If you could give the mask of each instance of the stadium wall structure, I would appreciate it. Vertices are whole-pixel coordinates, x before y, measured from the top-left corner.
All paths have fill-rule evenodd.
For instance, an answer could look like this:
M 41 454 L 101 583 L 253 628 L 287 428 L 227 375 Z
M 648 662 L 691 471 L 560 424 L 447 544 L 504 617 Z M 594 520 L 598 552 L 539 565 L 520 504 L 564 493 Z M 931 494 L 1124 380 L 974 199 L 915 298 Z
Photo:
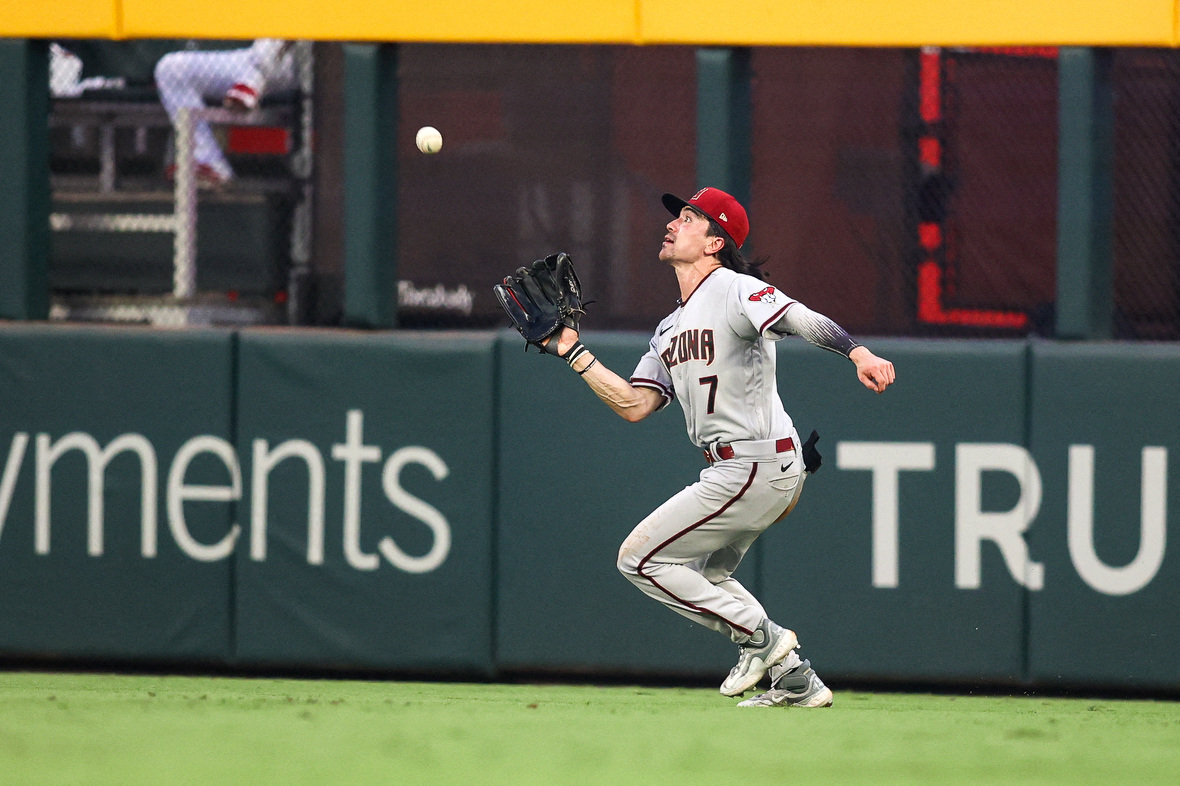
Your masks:
M 766 0 L 601 0 L 590 15 L 582 7 L 539 0 L 513 0 L 492 4 L 469 0 L 456 0 L 442 5 L 399 2 L 377 4 L 363 0 L 339 0 L 327 16 L 315 0 L 291 0 L 279 15 L 265 0 L 211 0 L 198 4 L 168 0 L 110 0 L 100 3 L 66 0 L 51 4 L 22 0 L 10 0 L 0 24 L 0 36 L 52 38 L 64 37 L 249 39 L 261 36 L 347 41 L 506 43 L 602 43 L 625 44 L 903 46 L 940 45 L 1033 45 L 1176 46 L 1177 0 L 1142 0 L 1120 5 L 1101 0 L 845 0 L 801 0 L 788 4 Z
M 714 677 L 732 665 L 733 646 L 644 598 L 613 568 L 618 545 L 639 519 L 698 474 L 704 459 L 686 440 L 677 406 L 633 426 L 612 415 L 561 363 L 522 350 L 515 333 L 372 333 L 269 329 L 168 331 L 9 323 L 0 328 L 0 656 L 11 660 L 361 671 L 484 678 L 526 673 Z M 900 382 L 881 397 L 860 388 L 847 362 L 793 339 L 779 344 L 780 391 L 801 432 L 820 431 L 824 463 L 793 515 L 763 536 L 739 572 L 776 618 L 798 630 L 806 652 L 833 679 L 900 680 L 955 685 L 1078 686 L 1173 690 L 1180 686 L 1180 635 L 1171 618 L 1180 585 L 1180 560 L 1167 547 L 1180 493 L 1172 461 L 1180 445 L 1180 348 L 1172 345 L 880 339 L 869 344 L 898 365 Z M 591 332 L 586 338 L 607 365 L 626 373 L 646 347 L 647 335 Z

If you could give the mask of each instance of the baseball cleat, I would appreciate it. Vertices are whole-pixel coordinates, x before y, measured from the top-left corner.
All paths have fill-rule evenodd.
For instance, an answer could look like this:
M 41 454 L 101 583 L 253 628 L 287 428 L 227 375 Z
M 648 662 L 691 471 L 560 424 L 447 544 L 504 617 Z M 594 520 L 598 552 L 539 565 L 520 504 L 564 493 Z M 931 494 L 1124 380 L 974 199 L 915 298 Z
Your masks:
M 765 618 L 748 642 L 740 648 L 740 653 L 738 662 L 721 685 L 720 692 L 726 696 L 738 696 L 757 685 L 770 668 L 782 662 L 798 645 L 796 634 L 790 630 L 779 626 Z M 762 642 L 761 646 L 751 645 L 754 641 Z
M 224 98 L 224 105 L 228 108 L 243 111 L 249 111 L 255 109 L 259 102 L 259 92 L 253 87 L 244 83 L 236 83 L 228 90 Z
M 772 686 L 771 690 L 739 703 L 738 707 L 831 707 L 833 702 L 833 695 L 811 667 L 809 661 L 804 660 L 789 671 L 780 671 L 776 674 L 776 669 L 771 668 Z

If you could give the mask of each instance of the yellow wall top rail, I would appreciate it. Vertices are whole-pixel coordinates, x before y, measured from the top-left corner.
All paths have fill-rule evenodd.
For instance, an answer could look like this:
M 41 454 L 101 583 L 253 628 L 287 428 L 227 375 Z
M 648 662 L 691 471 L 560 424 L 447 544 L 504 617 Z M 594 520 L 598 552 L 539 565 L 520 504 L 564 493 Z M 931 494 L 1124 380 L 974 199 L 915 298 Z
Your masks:
M 262 36 L 324 40 L 472 43 L 558 43 L 859 46 L 978 45 L 1177 46 L 1177 0 L 828 0 L 597 0 L 581 3 L 560 3 L 549 0 L 455 0 L 440 3 L 399 0 L 287 0 L 279 5 L 270 0 L 4 0 L 0 5 L 0 36 L 58 38 L 194 38 L 247 39 Z

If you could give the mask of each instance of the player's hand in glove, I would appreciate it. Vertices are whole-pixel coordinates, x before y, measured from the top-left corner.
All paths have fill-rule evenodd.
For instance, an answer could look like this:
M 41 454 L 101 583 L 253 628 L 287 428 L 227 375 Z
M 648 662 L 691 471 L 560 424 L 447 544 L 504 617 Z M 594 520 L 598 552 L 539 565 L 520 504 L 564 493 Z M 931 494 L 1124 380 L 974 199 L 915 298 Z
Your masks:
M 529 345 L 535 346 L 542 352 L 559 356 L 571 364 L 585 349 L 577 339 L 580 318 L 585 314 L 580 283 L 569 255 L 563 252 L 535 261 L 529 266 L 522 267 L 493 287 L 498 300 L 515 327 Z
M 551 337 L 545 340 L 545 352 L 564 357 L 576 344 L 580 343 L 579 333 L 575 330 L 562 326 Z

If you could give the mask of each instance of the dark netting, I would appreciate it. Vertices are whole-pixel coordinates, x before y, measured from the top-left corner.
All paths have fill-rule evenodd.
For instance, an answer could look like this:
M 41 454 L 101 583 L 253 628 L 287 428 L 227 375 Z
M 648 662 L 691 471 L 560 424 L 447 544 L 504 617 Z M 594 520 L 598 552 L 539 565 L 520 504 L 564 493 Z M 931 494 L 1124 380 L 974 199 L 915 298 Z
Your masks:
M 907 49 L 761 47 L 751 50 L 750 256 L 764 258 L 772 282 L 859 335 L 1052 336 L 1055 318 L 1058 126 L 1056 49 L 939 48 Z M 57 318 L 155 319 L 148 310 L 100 310 L 184 296 L 178 261 L 190 254 L 191 298 L 236 311 L 216 320 L 339 324 L 343 304 L 345 59 L 342 44 L 260 40 L 243 42 L 145 41 L 60 41 L 53 46 L 50 132 L 53 204 L 50 276 Z M 559 250 L 572 254 L 592 304 L 587 327 L 648 330 L 675 305 L 676 280 L 656 258 L 668 215 L 658 199 L 665 190 L 687 196 L 697 188 L 697 49 L 690 47 L 407 44 L 398 46 L 397 219 L 397 314 L 401 327 L 493 327 L 506 325 L 490 286 L 518 266 Z M 1180 53 L 1161 49 L 1114 50 L 1113 327 L 1118 338 L 1180 339 Z M 414 131 L 427 124 L 443 131 L 443 152 L 425 156 L 414 147 Z M 183 146 L 175 109 L 184 102 L 195 111 L 193 143 Z M 176 164 L 190 159 L 196 188 L 190 200 L 176 185 Z M 179 229 L 183 215 L 197 216 L 187 236 Z
M 902 50 L 760 48 L 753 53 L 752 127 L 751 254 L 768 258 L 765 267 L 771 281 L 812 308 L 826 314 L 856 334 L 912 332 L 912 278 L 906 218 L 907 153 L 904 135 L 908 57 Z
M 924 198 L 943 202 L 928 216 L 919 215 L 919 255 L 940 262 L 940 281 L 919 263 L 916 323 L 918 331 L 1015 334 L 1051 330 L 1055 294 L 1057 159 L 1057 82 L 1055 50 L 924 50 L 918 57 L 919 120 L 923 112 L 921 102 L 941 101 L 936 133 L 919 139 L 918 151 L 920 176 L 930 178 Z M 940 153 L 929 152 L 923 145 L 940 144 Z M 940 236 L 937 244 L 922 231 Z
M 290 271 L 309 262 L 312 89 L 311 43 L 258 38 L 253 41 L 63 41 L 52 43 L 50 66 L 50 162 L 52 193 L 50 276 L 54 317 L 159 322 L 178 320 L 177 301 L 198 304 L 205 316 L 187 322 L 283 321 Z
M 1180 54 L 1172 50 L 1132 49 L 1115 51 L 1112 77 L 1115 93 L 1115 147 L 1113 265 L 1115 308 L 1114 325 L 1117 338 L 1180 340 L 1180 122 Z
M 753 52 L 750 255 L 764 257 L 772 282 L 859 334 L 1013 336 L 1051 328 L 1054 293 L 1056 186 L 1056 76 L 1054 51 L 757 48 Z M 657 200 L 664 189 L 689 193 L 695 183 L 695 62 L 693 49 L 611 47 L 405 46 L 401 52 L 400 322 L 405 326 L 503 325 L 487 283 L 515 266 L 560 248 L 573 254 L 590 295 L 599 299 L 590 322 L 593 326 L 648 329 L 675 300 L 674 280 L 654 260 L 665 215 Z M 423 156 L 413 147 L 411 130 L 422 124 L 443 128 L 445 155 Z
M 696 87 L 694 49 L 673 47 L 465 46 L 406 45 L 400 50 L 399 231 L 399 323 L 404 326 L 507 326 L 490 286 L 519 266 L 559 250 L 571 254 L 588 297 L 596 300 L 585 323 L 588 327 L 649 329 L 674 307 L 677 294 L 673 275 L 656 260 L 665 224 L 671 219 L 658 200 L 666 189 L 689 195 L 694 188 Z M 414 146 L 414 130 L 427 124 L 443 131 L 443 153 L 423 156 Z
M 1050 48 L 927 48 L 920 50 L 760 49 L 755 51 L 752 245 L 770 259 L 767 268 L 786 290 L 858 332 L 906 335 L 1014 336 L 1055 332 L 1058 127 L 1057 50 Z M 1180 331 L 1180 267 L 1177 263 L 1180 154 L 1180 56 L 1170 50 L 1118 50 L 1114 59 L 1115 123 L 1113 261 L 1116 338 L 1175 339 Z

